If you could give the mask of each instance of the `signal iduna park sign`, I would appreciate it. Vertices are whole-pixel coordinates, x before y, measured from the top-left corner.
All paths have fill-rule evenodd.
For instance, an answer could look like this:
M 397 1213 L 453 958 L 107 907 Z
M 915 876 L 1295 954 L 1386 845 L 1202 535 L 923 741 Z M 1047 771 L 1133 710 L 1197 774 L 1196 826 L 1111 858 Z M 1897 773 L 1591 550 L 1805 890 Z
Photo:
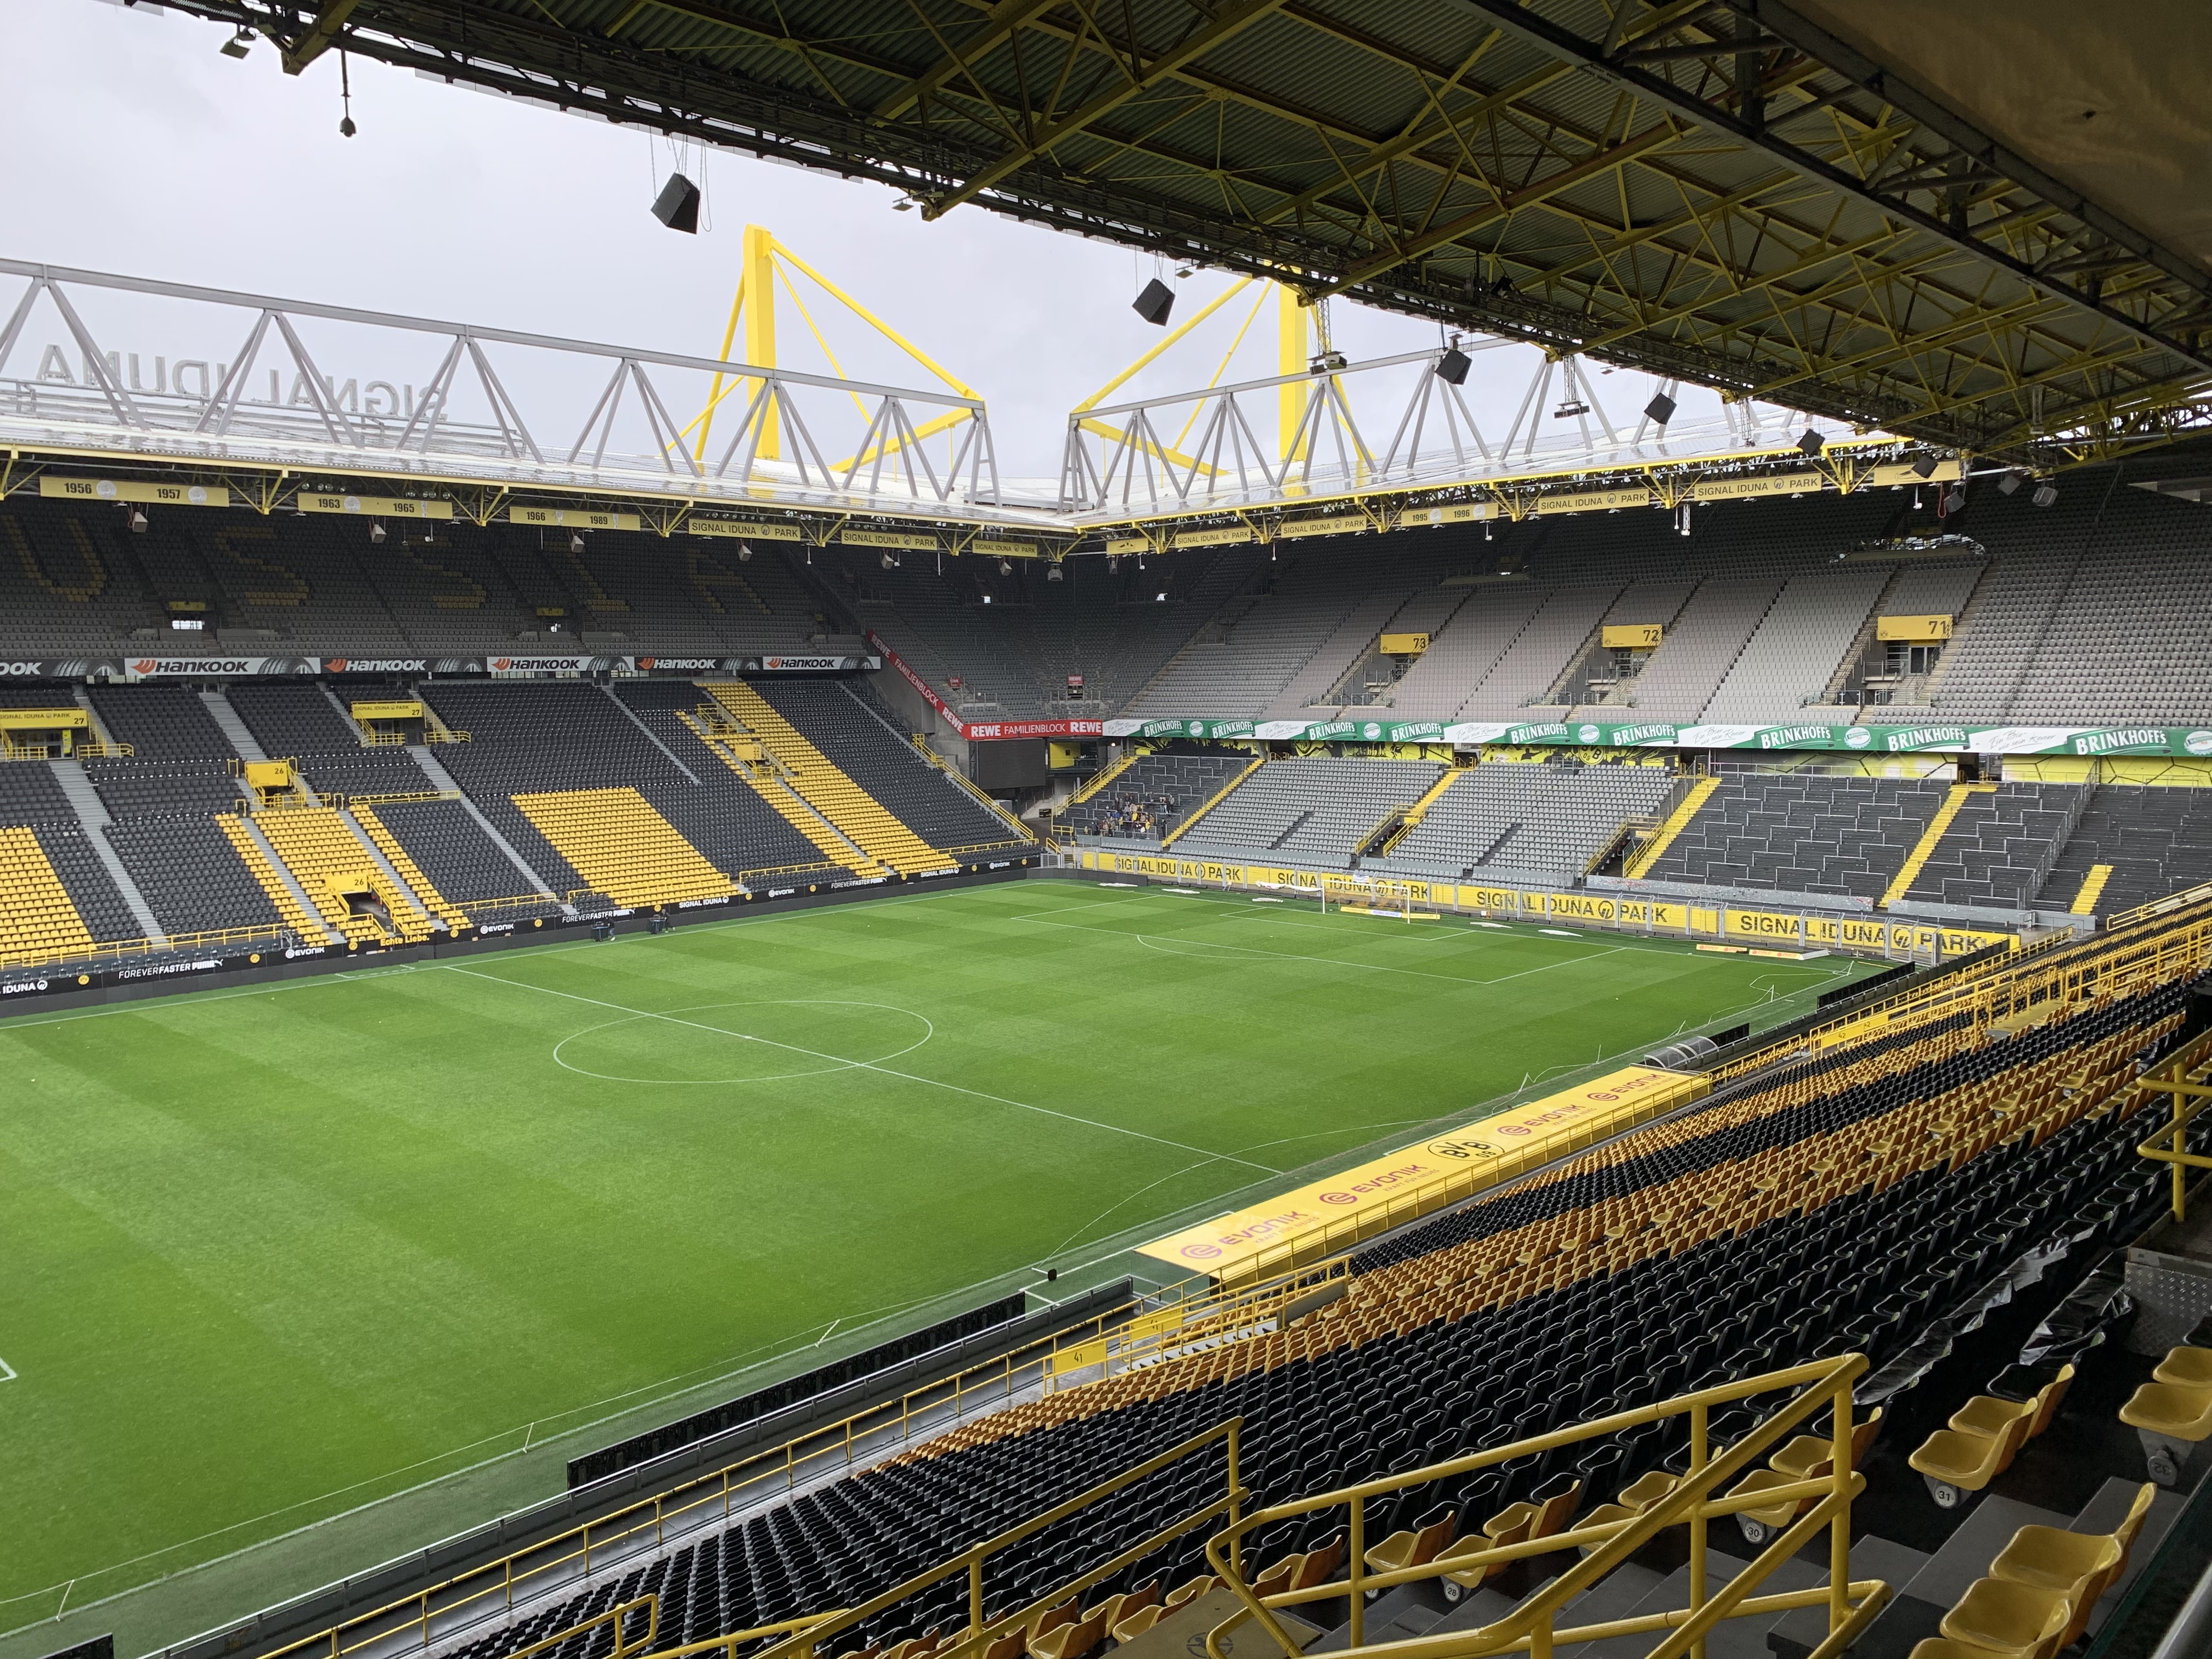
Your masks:
M 1219 1279 L 1280 1271 L 1342 1249 L 1697 1099 L 1710 1091 L 1705 1077 L 1633 1066 L 1467 1125 L 1251 1207 L 1227 1214 L 1138 1248 L 1145 1255 Z
M 1103 721 L 1102 735 L 1109 738 L 1180 737 L 1208 741 L 1245 739 L 1345 744 L 1423 744 L 1470 747 L 1494 744 L 1573 747 L 1820 750 L 1871 753 L 1958 752 L 2008 755 L 2153 755 L 2212 757 L 2212 728 L 1961 725 L 1865 726 L 1814 723 L 1774 725 L 1679 725 L 1660 722 L 1448 722 L 1356 719 L 1260 721 L 1193 717 L 1150 720 L 1118 719 Z

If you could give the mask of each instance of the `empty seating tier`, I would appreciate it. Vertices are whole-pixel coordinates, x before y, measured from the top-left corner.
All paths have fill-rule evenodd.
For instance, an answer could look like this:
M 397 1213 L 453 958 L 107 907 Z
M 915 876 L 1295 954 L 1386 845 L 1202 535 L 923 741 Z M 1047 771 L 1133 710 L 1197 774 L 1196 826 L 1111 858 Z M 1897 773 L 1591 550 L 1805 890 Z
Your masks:
M 329 807 L 263 812 L 252 820 L 318 911 L 327 929 L 358 943 L 419 942 L 432 932 L 425 902 L 384 873 L 346 814 Z
M 234 816 L 198 816 L 141 818 L 109 823 L 101 831 L 167 935 L 191 934 L 237 929 L 264 932 L 272 937 L 289 923 L 274 895 L 244 860 L 230 831 L 237 827 Z M 320 929 L 311 923 L 304 930 L 313 943 L 322 943 Z M 298 906 L 284 893 L 285 906 L 295 911 Z
M 1666 799 L 1676 781 L 1662 767 L 1495 763 L 1461 770 L 1403 836 L 1389 847 L 1383 866 L 1411 873 L 1480 878 L 1486 866 L 1563 882 L 1576 880 L 1618 837 L 1625 823 L 1652 814 Z
M 1076 831 L 1109 836 L 1141 836 L 1157 839 L 1170 833 L 1250 764 L 1250 755 L 1235 751 L 1221 753 L 1155 753 L 1139 757 L 1070 812 L 1070 822 Z
M 1347 867 L 1362 845 L 1389 827 L 1394 815 L 1412 808 L 1437 784 L 1446 769 L 1437 763 L 1316 757 L 1269 761 L 1191 825 L 1176 845 L 1181 851 L 1279 854 L 1288 860 Z
M 1725 777 L 1668 848 L 1642 874 L 1651 879 L 1695 882 L 1724 887 L 1881 898 L 1948 793 L 1943 781 L 1790 775 Z
M 735 889 L 729 878 L 705 859 L 633 788 L 613 788 L 514 796 L 514 804 L 593 890 L 624 905 L 648 906 L 731 894 Z
M 49 859 L 35 830 L 21 826 L 0 828 L 0 962 L 33 962 L 90 953 L 95 940 Z

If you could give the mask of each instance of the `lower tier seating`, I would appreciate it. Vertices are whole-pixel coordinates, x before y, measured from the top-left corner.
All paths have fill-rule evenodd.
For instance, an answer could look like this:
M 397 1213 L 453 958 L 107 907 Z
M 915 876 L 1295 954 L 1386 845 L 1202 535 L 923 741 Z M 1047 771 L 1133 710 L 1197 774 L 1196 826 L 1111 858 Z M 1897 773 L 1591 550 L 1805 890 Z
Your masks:
M 1651 879 L 1694 882 L 1739 888 L 1881 898 L 1947 797 L 1944 781 L 1791 775 L 1732 776 L 1722 781 L 1678 836 L 1644 873 Z
M 1240 751 L 1216 753 L 1153 753 L 1139 757 L 1087 801 L 1072 810 L 1070 823 L 1078 832 L 1105 836 L 1135 836 L 1155 839 L 1166 836 L 1250 765 L 1251 757 Z
M 1317 757 L 1269 761 L 1188 828 L 1176 846 L 1193 854 L 1216 852 L 1256 856 L 1275 852 L 1290 860 L 1346 867 L 1363 842 L 1382 824 L 1393 810 L 1412 807 L 1439 781 L 1446 769 L 1431 762 Z

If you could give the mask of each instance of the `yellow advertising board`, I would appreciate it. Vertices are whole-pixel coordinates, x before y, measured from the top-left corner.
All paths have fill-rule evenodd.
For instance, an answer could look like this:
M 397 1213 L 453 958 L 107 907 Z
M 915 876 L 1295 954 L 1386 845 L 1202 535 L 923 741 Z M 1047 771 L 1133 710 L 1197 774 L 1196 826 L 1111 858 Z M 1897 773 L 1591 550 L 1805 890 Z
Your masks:
M 1378 648 L 1382 653 L 1388 655 L 1418 655 L 1425 652 L 1431 642 L 1431 635 L 1426 633 L 1383 633 L 1380 637 Z
M 1601 645 L 1610 649 L 1657 647 L 1663 641 L 1663 624 L 1606 625 L 1601 628 Z
M 1015 558 L 1033 559 L 1042 556 L 1039 544 L 1034 542 L 987 539 L 979 538 L 970 543 L 965 550 L 979 556 L 1012 559 Z
M 1364 532 L 1374 527 L 1370 520 L 1362 514 L 1342 514 L 1327 517 L 1284 521 L 1277 526 L 1278 537 L 1291 539 L 1317 536 Z
M 1433 526 L 1493 520 L 1502 516 L 1501 506 L 1493 500 L 1474 502 L 1407 509 L 1399 514 L 1397 521 L 1400 526 Z
M 1705 1096 L 1711 1085 L 1703 1076 L 1633 1066 L 1479 1121 L 1286 1194 L 1139 1247 L 1139 1252 L 1183 1268 L 1218 1277 L 1237 1277 L 1291 1267 L 1352 1243 Z
M 448 501 L 374 496 L 301 490 L 294 503 L 300 513 L 349 514 L 407 519 L 448 520 L 453 517 L 453 504 Z
M 39 479 L 41 497 L 149 504 L 223 507 L 229 505 L 229 491 L 223 486 L 165 483 L 46 475 Z
M 1964 477 L 1964 463 L 1959 457 L 1934 461 L 1934 470 L 1924 476 L 1916 471 L 1912 462 L 1878 465 L 1873 468 L 1866 481 L 1869 484 L 1877 487 L 1955 482 Z
M 1997 945 L 2018 949 L 2016 934 L 1867 917 L 1702 906 L 1682 899 L 1649 899 L 1608 893 L 1553 891 L 1233 864 L 1152 854 L 1085 851 L 1078 855 L 1080 868 L 1148 876 L 1172 881 L 1272 888 L 1340 902 L 1372 903 L 1376 915 L 1395 915 L 1404 905 L 1433 905 L 1491 916 L 1561 921 L 1621 929 L 1665 933 L 1674 937 L 1886 955 L 1955 957 Z
M 1884 615 L 1877 619 L 1877 639 L 1881 641 L 1920 641 L 1948 640 L 1953 636 L 1954 617 L 1946 614 Z
M 1109 538 L 1105 544 L 1105 551 L 1110 556 L 1139 555 L 1156 550 L 1154 542 L 1144 535 L 1129 537 Z
M 682 527 L 685 533 L 703 537 L 797 543 L 805 539 L 802 529 L 796 523 L 741 520 L 693 516 L 686 520 Z
M 1833 480 L 1820 471 L 1808 470 L 1778 474 L 1700 477 L 1691 495 L 1698 502 L 1816 493 L 1834 488 Z
M 839 532 L 839 542 L 848 544 L 900 550 L 933 550 L 940 544 L 935 537 L 901 532 L 846 529 Z
M 1610 489 L 1545 495 L 1534 498 L 1533 511 L 1539 517 L 1649 507 L 1656 503 L 1657 497 L 1648 486 L 1638 485 Z
M 638 530 L 642 523 L 640 515 L 632 513 L 512 506 L 506 514 L 507 523 L 523 526 L 581 529 Z
M 1174 532 L 1170 544 L 1176 548 L 1212 546 L 1248 543 L 1255 539 L 1255 533 L 1249 527 L 1237 526 Z

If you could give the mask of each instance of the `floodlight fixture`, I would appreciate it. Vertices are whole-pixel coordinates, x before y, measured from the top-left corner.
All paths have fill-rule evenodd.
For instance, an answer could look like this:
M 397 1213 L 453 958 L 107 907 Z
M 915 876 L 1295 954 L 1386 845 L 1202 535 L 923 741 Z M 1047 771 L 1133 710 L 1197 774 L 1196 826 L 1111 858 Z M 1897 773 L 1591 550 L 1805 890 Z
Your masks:
M 1010 561 L 1003 558 L 999 562 L 999 574 L 1004 576 L 1011 576 L 1013 573 L 1013 568 Z
M 1671 420 L 1678 407 L 1674 398 L 1662 392 L 1655 395 L 1647 404 L 1644 411 L 1644 416 L 1655 425 L 1663 428 Z
M 585 551 L 585 542 L 580 532 L 572 532 L 569 540 L 569 551 L 573 554 L 580 555 Z
M 252 43 L 258 37 L 252 29 L 240 26 L 231 38 L 224 41 L 219 49 L 222 55 L 236 59 L 245 59 L 248 55 Z
M 386 538 L 386 532 L 380 521 L 372 521 L 369 532 L 369 540 L 373 545 L 381 545 Z
M 1437 377 L 1455 386 L 1464 385 L 1471 367 L 1471 358 L 1455 344 L 1447 349 L 1437 361 L 1433 371 Z
M 1966 496 L 1963 487 L 1954 485 L 1942 497 L 1942 512 L 1945 516 L 1956 514 L 1966 506 Z
M 736 556 L 739 562 L 746 562 L 750 561 L 755 555 L 749 543 L 740 541 L 737 549 Z
M 1133 307 L 1144 320 L 1155 325 L 1165 326 L 1176 298 L 1174 290 L 1157 276 L 1149 281 L 1133 304 Z
M 133 532 L 143 533 L 147 530 L 149 521 L 143 511 L 134 507 L 130 513 L 128 521 L 129 529 Z
M 1826 441 L 1824 436 L 1815 429 L 1808 428 L 1797 441 L 1796 447 L 1808 459 L 1818 457 L 1824 448 Z
M 1692 502 L 1687 499 L 1679 502 L 1676 514 L 1678 532 L 1684 537 L 1692 535 Z
M 894 568 L 894 562 L 890 552 L 885 551 L 880 555 L 879 563 L 882 569 L 889 570 Z
M 1057 582 L 1064 580 L 1062 569 L 1059 562 L 1055 561 L 1048 568 L 1046 580 Z
M 2047 507 L 2054 506 L 2058 497 L 2058 491 L 2054 483 L 2046 479 L 2038 484 L 2032 496 L 2033 503 L 2039 507 Z

